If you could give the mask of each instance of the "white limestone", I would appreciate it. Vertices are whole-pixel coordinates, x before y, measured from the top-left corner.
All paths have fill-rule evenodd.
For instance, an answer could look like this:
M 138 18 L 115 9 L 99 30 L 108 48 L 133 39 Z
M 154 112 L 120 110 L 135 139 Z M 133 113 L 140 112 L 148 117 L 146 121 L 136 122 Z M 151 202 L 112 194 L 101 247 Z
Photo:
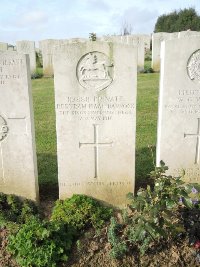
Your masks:
M 99 40 L 104 41 L 120 43 L 125 44 L 132 45 L 136 47 L 137 47 L 137 69 L 138 71 L 142 71 L 144 68 L 145 50 L 145 43 L 143 35 L 115 35 L 111 36 L 104 36 L 100 38 L 99 39 Z
M 17 52 L 25 54 L 28 54 L 30 59 L 30 69 L 32 74 L 34 74 L 36 71 L 36 59 L 35 42 L 33 41 L 28 41 L 22 40 L 24 41 L 17 41 L 16 44 Z
M 0 51 L 4 51 L 8 50 L 8 44 L 3 42 L 0 42 Z
M 160 71 L 160 56 L 161 42 L 166 40 L 170 40 L 178 37 L 178 32 L 170 33 L 163 32 L 159 32 L 157 33 L 153 33 L 152 36 L 152 63 L 151 67 L 152 67 L 154 71 Z
M 57 143 L 58 164 L 59 195 L 62 200 L 75 194 L 85 194 L 96 198 L 116 206 L 122 206 L 127 203 L 126 194 L 134 191 L 135 147 L 135 118 L 137 70 L 136 57 L 137 51 L 133 46 L 104 42 L 93 42 L 89 42 L 69 44 L 56 47 L 54 58 L 55 97 L 56 115 Z
M 49 39 L 45 40 L 43 40 L 39 42 L 39 47 L 42 53 L 43 71 L 43 75 L 46 77 L 52 77 L 54 72 L 53 71 L 53 65 L 52 61 L 53 51 L 54 46 L 59 44 L 59 40 Z
M 200 36 L 200 32 L 198 31 L 194 31 L 189 30 L 185 31 L 182 31 L 178 33 L 178 38 L 188 37 L 193 36 Z
M 157 166 L 162 159 L 169 167 L 169 173 L 173 175 L 180 175 L 185 173 L 184 178 L 186 181 L 195 182 L 200 182 L 200 113 L 200 71 L 199 67 L 200 63 L 200 37 L 189 37 L 171 40 L 163 42 L 161 52 L 161 74 L 160 85 L 159 108 L 157 152 Z
M 34 133 L 33 110 L 31 93 L 30 70 L 28 55 L 25 55 L 9 51 L 7 52 L 0 52 L 0 131 L 0 191 L 9 194 L 13 194 L 34 200 L 38 200 L 37 162 L 36 161 L 35 140 Z

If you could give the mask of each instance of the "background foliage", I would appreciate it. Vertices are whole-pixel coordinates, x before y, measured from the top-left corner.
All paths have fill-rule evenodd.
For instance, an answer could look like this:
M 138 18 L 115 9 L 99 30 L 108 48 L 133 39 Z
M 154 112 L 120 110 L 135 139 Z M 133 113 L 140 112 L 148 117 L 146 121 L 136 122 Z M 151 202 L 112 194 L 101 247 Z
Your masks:
M 189 9 L 185 9 L 178 11 L 174 11 L 168 14 L 164 14 L 158 17 L 157 21 L 155 25 L 154 32 L 175 32 L 184 31 L 189 29 L 193 31 L 199 31 L 200 29 L 200 16 L 199 16 L 194 8 L 187 8 Z

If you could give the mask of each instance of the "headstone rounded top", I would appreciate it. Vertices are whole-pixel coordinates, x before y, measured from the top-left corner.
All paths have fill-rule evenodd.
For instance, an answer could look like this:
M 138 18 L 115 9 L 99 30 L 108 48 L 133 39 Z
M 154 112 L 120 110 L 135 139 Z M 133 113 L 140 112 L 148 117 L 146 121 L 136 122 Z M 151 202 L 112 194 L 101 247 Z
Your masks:
M 81 86 L 87 89 L 92 89 L 98 91 L 100 91 L 106 88 L 112 83 L 113 79 L 113 65 L 111 61 L 108 56 L 103 53 L 97 51 L 93 51 L 84 55 L 78 62 L 76 71 L 77 73 L 77 78 Z
M 6 120 L 0 115 L 0 142 L 4 140 L 2 139 L 5 139 L 8 133 L 8 128 Z
M 190 56 L 190 57 L 187 64 L 187 69 L 189 78 L 194 81 L 200 83 L 200 49 L 196 51 Z

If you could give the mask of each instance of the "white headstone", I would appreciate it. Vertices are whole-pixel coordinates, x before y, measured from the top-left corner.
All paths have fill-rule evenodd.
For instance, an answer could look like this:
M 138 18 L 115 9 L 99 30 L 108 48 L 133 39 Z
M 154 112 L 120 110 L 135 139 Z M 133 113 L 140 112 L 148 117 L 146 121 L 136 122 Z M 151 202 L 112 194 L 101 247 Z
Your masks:
M 145 50 L 144 43 L 144 39 L 142 35 L 114 35 L 112 36 L 104 36 L 101 38 L 99 38 L 99 40 L 104 41 L 120 43 L 125 44 L 132 45 L 137 47 L 137 70 L 140 71 L 144 69 Z
M 58 166 L 59 186 L 59 195 L 61 199 L 72 196 L 74 194 L 85 194 L 96 198 L 117 206 L 122 206 L 127 202 L 126 193 L 134 191 L 135 147 L 135 120 L 137 71 L 136 56 L 137 52 L 135 47 L 121 44 L 104 42 L 86 42 L 82 43 L 70 44 L 56 47 L 54 59 L 55 96 L 56 114 Z
M 160 56 L 161 42 L 166 40 L 170 40 L 178 37 L 178 32 L 170 33 L 163 32 L 159 32 L 157 33 L 153 33 L 152 36 L 152 63 L 151 65 L 154 71 L 160 71 Z
M 30 69 L 32 74 L 34 74 L 36 71 L 36 59 L 35 42 L 33 41 L 18 41 L 16 42 L 17 52 L 25 54 L 28 54 L 30 59 Z
M 54 46 L 59 45 L 59 40 L 49 39 L 45 40 L 43 40 L 39 42 L 39 47 L 42 53 L 43 71 L 43 75 L 46 77 L 52 77 L 54 73 L 53 70 L 53 66 L 52 59 Z
M 0 42 L 0 51 L 4 51 L 8 50 L 8 44 L 3 42 Z
M 180 38 L 192 36 L 200 36 L 200 32 L 198 31 L 194 31 L 188 30 L 186 31 L 182 31 L 178 33 L 178 38 Z
M 34 200 L 38 200 L 38 192 L 37 169 L 34 132 L 33 112 L 31 92 L 30 71 L 29 60 L 28 55 L 25 55 L 10 51 L 8 52 L 0 52 L 0 191 L 9 194 L 13 194 Z
M 66 39 L 49 39 L 45 40 L 39 41 L 39 47 L 42 53 L 43 71 L 43 73 L 45 77 L 52 77 L 54 74 L 53 66 L 53 62 L 52 57 L 53 59 L 53 54 L 55 46 L 67 43 L 70 41 Z
M 137 67 L 138 71 L 140 71 L 144 70 L 144 66 L 145 52 L 145 46 L 144 39 L 142 35 L 128 35 L 127 38 L 127 43 L 129 44 L 133 44 L 131 45 L 137 46 Z
M 181 175 L 185 171 L 185 180 L 193 182 L 200 182 L 200 71 L 199 67 L 200 63 L 200 37 L 187 37 L 163 42 L 161 52 L 161 71 L 160 86 L 159 109 L 158 129 L 157 152 L 157 164 L 158 166 L 161 159 L 169 166 L 169 173 L 173 175 Z
M 150 50 L 151 39 L 151 35 L 146 34 L 142 34 L 144 35 L 140 35 L 143 37 L 145 49 L 148 50 Z

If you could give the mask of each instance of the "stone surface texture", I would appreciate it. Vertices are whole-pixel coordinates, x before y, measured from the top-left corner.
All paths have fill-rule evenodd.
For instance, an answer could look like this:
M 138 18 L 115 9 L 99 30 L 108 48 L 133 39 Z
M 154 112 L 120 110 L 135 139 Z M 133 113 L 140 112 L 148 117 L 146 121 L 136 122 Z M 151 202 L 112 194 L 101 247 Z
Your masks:
M 161 67 L 160 86 L 159 107 L 157 151 L 157 164 L 158 166 L 161 159 L 169 166 L 169 173 L 173 175 L 184 175 L 184 180 L 192 182 L 200 182 L 200 71 L 199 67 L 200 63 L 200 37 L 187 37 L 166 41 L 162 43 L 161 54 Z
M 160 33 L 153 33 L 152 36 L 152 62 L 151 66 L 155 72 L 160 71 L 160 58 L 161 42 L 166 40 L 170 40 L 178 37 L 178 32 L 170 33 L 162 32 L 158 32 Z
M 36 59 L 35 42 L 33 41 L 17 41 L 16 44 L 17 52 L 21 53 L 28 54 L 30 59 L 30 69 L 32 74 L 34 74 L 36 71 Z
M 58 165 L 59 189 L 59 195 L 62 200 L 75 194 L 85 194 L 101 200 L 115 206 L 122 206 L 127 203 L 126 194 L 134 191 L 135 149 L 135 120 L 137 71 L 137 52 L 135 47 L 116 43 L 100 42 L 91 42 L 78 43 L 63 45 L 56 47 L 54 58 L 55 95 Z
M 111 36 L 104 36 L 98 39 L 104 41 L 120 43 L 125 44 L 132 45 L 136 47 L 137 47 L 137 68 L 138 72 L 143 70 L 144 68 L 145 50 L 145 43 L 146 37 L 142 35 L 115 35 Z
M 15 52 L 9 51 L 7 52 L 0 52 L 0 114 L 0 191 L 7 194 L 12 194 L 38 201 L 38 190 L 37 167 L 34 130 L 33 112 L 31 92 L 30 69 L 29 56 Z
M 8 50 L 8 44 L 3 42 L 0 42 L 0 51 L 4 51 Z

